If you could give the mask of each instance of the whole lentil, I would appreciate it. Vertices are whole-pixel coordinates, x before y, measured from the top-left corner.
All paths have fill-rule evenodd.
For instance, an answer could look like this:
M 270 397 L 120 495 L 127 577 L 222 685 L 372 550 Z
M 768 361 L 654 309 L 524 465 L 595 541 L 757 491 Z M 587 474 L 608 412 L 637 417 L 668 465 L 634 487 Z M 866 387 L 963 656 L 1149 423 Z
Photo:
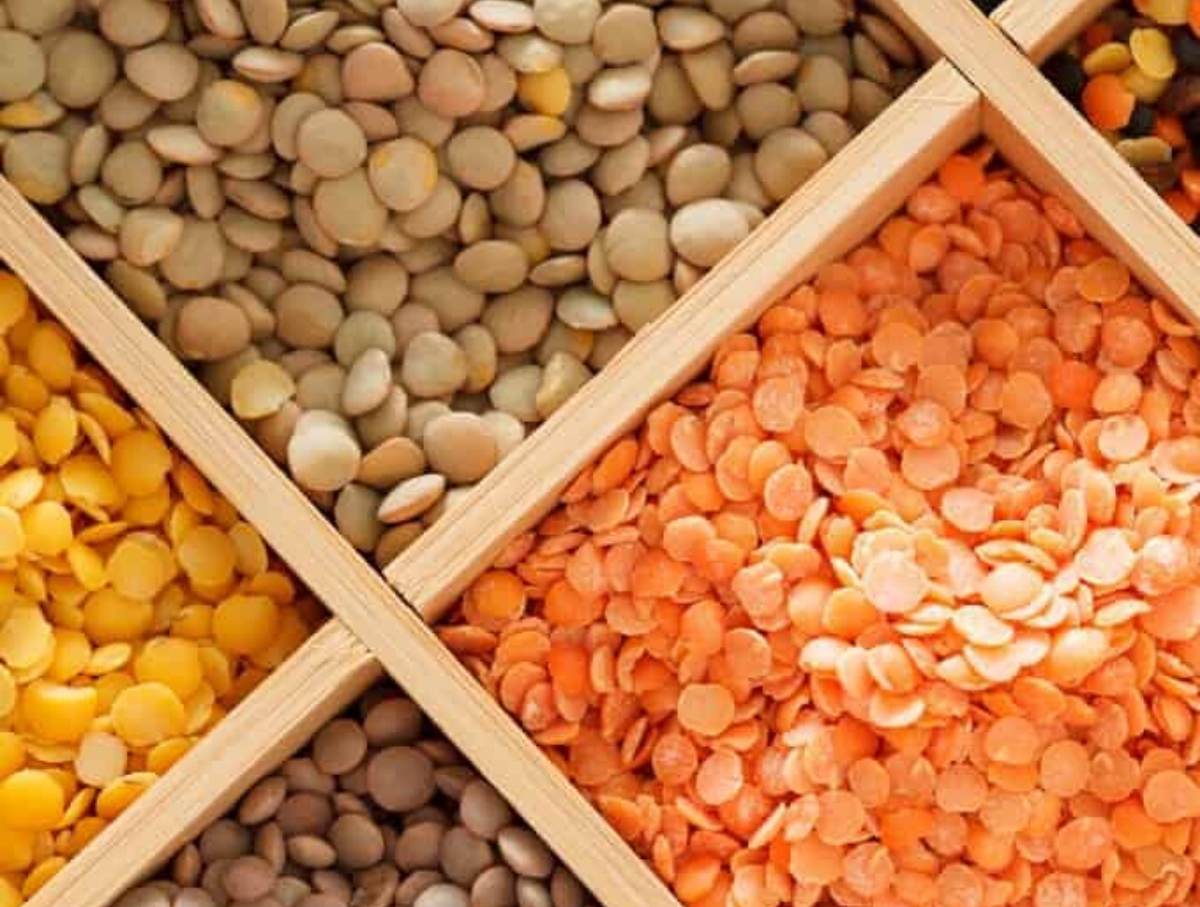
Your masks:
M 0 620 L 0 905 L 15 907 L 32 895 L 143 793 L 300 644 L 320 617 L 317 608 L 272 559 L 257 533 L 165 440 L 154 425 L 115 390 L 109 378 L 83 356 L 63 327 L 44 314 L 16 276 L 0 270 L 0 330 L 3 334 L 5 402 L 0 418 L 0 553 L 6 565 Z M 242 838 L 216 832 L 205 848 L 215 856 L 241 856 Z
M 407 907 L 418 904 L 435 907 L 585 907 L 591 902 L 579 882 L 521 822 L 500 795 L 468 765 L 449 743 L 427 727 L 417 706 L 392 688 L 369 690 L 358 706 L 320 729 L 308 750 L 256 784 L 229 816 L 216 821 L 175 855 L 161 876 L 125 893 L 117 907 L 214 907 L 219 904 L 292 905 L 299 907 Z
M 725 338 L 707 370 L 584 469 L 539 527 L 518 536 L 469 588 L 439 635 L 686 905 L 904 904 L 1078 907 L 1142 903 L 1151 889 L 1182 904 L 1195 899 L 1196 858 L 1190 844 L 1200 809 L 1195 682 L 1200 613 L 1193 490 L 1200 473 L 1200 411 L 1195 398 L 1195 328 L 1148 294 L 1055 197 L 1045 196 L 979 146 L 951 156 L 868 241 L 777 301 L 750 331 Z M 545 903 L 540 882 L 554 868 L 533 850 L 509 860 L 518 831 L 501 829 L 496 845 L 511 867 L 527 875 L 514 888 L 519 904 Z
M 534 426 L 556 410 L 639 329 L 652 321 L 916 76 L 917 56 L 900 33 L 858 0 L 753 4 L 671 2 L 649 6 L 581 0 L 515 0 L 287 3 L 283 0 L 111 0 L 89 4 L 13 0 L 0 26 L 0 125 L 7 130 L 0 167 L 21 193 L 54 211 L 73 247 L 102 267 L 116 290 L 205 381 L 362 550 L 383 564 L 416 535 L 377 532 L 359 491 L 343 496 L 374 451 L 403 437 L 424 443 L 409 422 L 423 402 L 476 416 L 464 443 L 448 443 L 446 426 L 431 433 L 427 462 L 456 492 L 477 482 Z M 404 517 L 418 527 L 437 519 L 440 494 L 417 498 L 427 508 Z M 343 326 L 364 311 L 379 319 L 343 344 Z M 304 421 L 295 410 L 337 414 L 344 425 Z M 343 371 L 293 353 L 330 351 Z

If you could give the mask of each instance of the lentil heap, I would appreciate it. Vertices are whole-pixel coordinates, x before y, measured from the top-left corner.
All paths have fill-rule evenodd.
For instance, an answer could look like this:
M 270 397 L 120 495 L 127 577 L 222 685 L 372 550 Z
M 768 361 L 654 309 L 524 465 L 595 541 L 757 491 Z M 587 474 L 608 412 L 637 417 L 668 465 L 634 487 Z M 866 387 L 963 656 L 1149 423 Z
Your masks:
M 601 367 L 871 119 L 915 77 L 919 59 L 901 31 L 853 0 L 727 0 L 649 5 L 578 0 L 362 0 L 290 4 L 284 0 L 102 0 L 9 0 L 0 6 L 0 117 L 4 174 L 31 200 L 49 209 L 67 237 L 254 433 L 360 549 L 387 563 L 464 488 L 477 481 Z
M 567 487 L 561 505 L 472 585 L 441 636 L 687 905 L 754 907 L 808 904 L 1071 907 L 1195 903 L 1200 737 L 1196 673 L 1200 668 L 1200 527 L 1191 505 L 1200 486 L 1200 406 L 1194 394 L 1200 351 L 1193 329 L 1144 292 L 1056 198 L 1046 197 L 980 149 L 951 157 L 869 241 L 770 308 L 751 332 L 726 339 L 706 374 L 660 406 Z
M 0 417 L 0 907 L 14 907 L 35 892 L 141 794 L 305 639 L 320 617 L 314 602 L 299 595 L 289 575 L 273 564 L 260 537 L 114 388 L 106 375 L 82 359 L 67 331 L 36 308 L 19 279 L 0 271 L 0 376 L 4 401 Z
M 1067 49 L 1054 54 L 1043 66 L 1043 72 L 1066 98 L 1079 107 L 1091 122 L 1189 224 L 1195 224 L 1200 210 L 1200 171 L 1194 150 L 1200 142 L 1200 3 L 1193 0 L 1126 0 L 1111 6 Z
M 289 760 L 245 795 L 237 809 L 214 823 L 175 856 L 164 876 L 127 893 L 116 907 L 217 907 L 224 904 L 306 907 L 584 907 L 591 902 L 581 885 L 514 813 L 494 788 L 477 775 L 450 743 L 423 726 L 422 712 L 392 687 L 369 691 L 358 709 L 325 725 L 305 752 Z

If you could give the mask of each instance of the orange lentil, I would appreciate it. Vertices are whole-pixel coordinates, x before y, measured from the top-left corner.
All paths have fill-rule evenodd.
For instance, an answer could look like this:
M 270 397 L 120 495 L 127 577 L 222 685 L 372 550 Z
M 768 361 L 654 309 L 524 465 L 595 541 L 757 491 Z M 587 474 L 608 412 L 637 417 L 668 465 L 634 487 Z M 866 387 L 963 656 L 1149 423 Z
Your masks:
M 1148 816 L 1160 823 L 1171 823 L 1182 819 L 1200 817 L 1200 788 L 1192 778 L 1179 769 L 1169 769 L 1151 775 L 1146 781 L 1142 791 L 1142 804 Z
M 1186 148 L 1188 142 L 1180 118 L 1176 116 L 1159 113 L 1156 120 L 1153 134 L 1165 142 L 1174 149 Z
M 499 630 L 522 616 L 526 605 L 526 596 L 522 582 L 515 574 L 502 570 L 493 570 L 484 574 L 472 585 L 465 607 L 471 610 L 474 616 L 472 623 L 484 629 Z
M 677 706 L 680 723 L 686 729 L 699 734 L 714 736 L 726 730 L 733 720 L 735 712 L 734 698 L 728 689 L 718 684 L 690 684 L 681 691 Z
M 652 749 L 651 760 L 655 776 L 665 784 L 676 786 L 684 784 L 692 777 L 698 766 L 697 750 L 688 737 L 680 733 L 668 733 L 661 736 Z
M 986 185 L 986 176 L 983 167 L 979 161 L 967 155 L 955 154 L 946 160 L 938 169 L 938 180 L 943 188 L 963 204 L 970 204 L 975 200 Z
M 756 330 L 724 341 L 708 374 L 650 412 L 643 432 L 622 438 L 568 489 L 559 508 L 470 587 L 442 636 L 688 907 L 769 907 L 824 904 L 1071 907 L 1196 901 L 1193 820 L 1200 819 L 1200 681 L 1200 524 L 1190 510 L 1200 478 L 1200 354 L 1191 327 L 1139 288 L 1127 267 L 1086 236 L 1068 208 L 1013 175 L 985 149 L 952 156 L 872 240 L 767 311 Z M 1096 97 L 1089 103 L 1114 120 L 1124 98 Z
M 1187 224 L 1192 224 L 1200 214 L 1200 206 L 1191 193 L 1172 190 L 1163 194 L 1163 198 L 1176 214 Z
M 1190 167 L 1183 170 L 1180 177 L 1180 185 L 1182 190 L 1190 201 L 1200 204 L 1200 168 Z
M 625 439 L 611 448 L 593 470 L 592 477 L 593 492 L 599 494 L 620 486 L 633 470 L 638 454 L 638 444 L 632 439 Z
M 1089 301 L 1102 303 L 1116 301 L 1124 296 L 1130 285 L 1130 275 L 1127 267 L 1117 259 L 1105 256 L 1093 260 L 1079 271 L 1076 285 L 1078 293 Z
M 1122 128 L 1128 123 L 1137 99 L 1126 87 L 1118 75 L 1107 73 L 1092 78 L 1084 89 L 1081 102 L 1084 111 L 1093 125 L 1102 130 L 1114 130 Z
M 698 854 L 680 865 L 677 870 L 674 888 L 681 901 L 688 904 L 695 903 L 706 896 L 715 886 L 721 873 L 721 860 L 714 854 Z

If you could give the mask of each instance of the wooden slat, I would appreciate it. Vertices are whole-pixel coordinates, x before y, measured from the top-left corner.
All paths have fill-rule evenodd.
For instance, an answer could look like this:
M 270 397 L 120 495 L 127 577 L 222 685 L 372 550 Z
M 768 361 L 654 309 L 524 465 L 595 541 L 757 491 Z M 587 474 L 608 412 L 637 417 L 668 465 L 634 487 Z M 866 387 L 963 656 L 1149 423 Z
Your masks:
M 33 291 L 246 518 L 319 599 L 360 639 L 366 641 L 386 670 L 604 904 L 614 907 L 678 907 L 669 891 L 459 663 L 419 617 L 290 482 L 227 413 L 9 184 L 0 179 L 0 257 L 21 274 Z M 80 891 L 92 884 L 90 871 L 78 881 Z M 69 898 L 54 898 L 54 907 L 77 904 Z
M 188 754 L 60 872 L 29 903 L 27 907 L 104 907 L 232 806 L 240 795 L 301 745 L 325 722 L 365 691 L 381 674 L 377 661 L 337 619 L 328 622 L 205 737 Z
M 864 238 L 951 152 L 973 136 L 978 126 L 977 94 L 951 67 L 941 62 L 935 66 L 664 316 L 633 339 L 615 360 L 572 399 L 456 507 L 456 512 L 440 521 L 385 571 L 389 579 L 427 620 L 436 621 L 476 574 L 488 565 L 509 539 L 546 513 L 563 487 L 596 455 L 639 420 L 651 404 L 676 390 L 703 365 L 723 337 L 750 324 L 782 291 Z
M 1115 0 L 1008 0 L 993 15 L 993 21 L 1038 65 L 1070 40 Z
M 1022 173 L 1041 187 L 1060 196 L 1071 207 L 1092 236 L 1125 261 L 1146 287 L 1172 303 L 1193 321 L 1200 322 L 1200 240 L 1122 158 L 1046 80 L 1012 43 L 997 36 L 993 27 L 977 11 L 954 0 L 908 0 L 909 14 L 938 42 L 949 58 L 983 94 L 983 130 Z

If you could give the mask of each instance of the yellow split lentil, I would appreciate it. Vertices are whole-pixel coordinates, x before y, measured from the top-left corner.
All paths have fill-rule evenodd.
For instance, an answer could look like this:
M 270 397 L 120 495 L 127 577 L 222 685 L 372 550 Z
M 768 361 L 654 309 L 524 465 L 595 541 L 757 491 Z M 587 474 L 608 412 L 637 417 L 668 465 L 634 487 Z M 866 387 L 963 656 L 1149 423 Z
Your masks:
M 189 750 L 195 742 L 303 642 L 320 617 L 319 609 L 273 561 L 258 534 L 169 444 L 147 417 L 121 396 L 108 377 L 86 359 L 65 329 L 41 312 L 18 277 L 0 271 L 0 907 L 15 907 L 31 896 Z

